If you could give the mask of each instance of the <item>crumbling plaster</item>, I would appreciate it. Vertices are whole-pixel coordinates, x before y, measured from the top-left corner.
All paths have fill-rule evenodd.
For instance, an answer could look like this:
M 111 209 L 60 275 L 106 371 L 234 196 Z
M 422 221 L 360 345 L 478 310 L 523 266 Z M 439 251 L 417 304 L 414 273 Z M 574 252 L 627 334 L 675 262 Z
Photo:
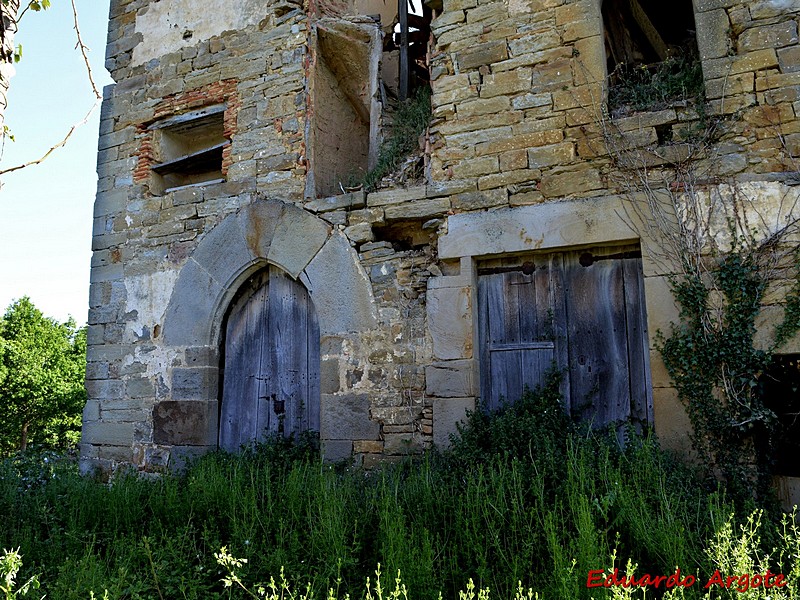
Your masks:
M 201 8 L 196 0 L 157 0 L 146 5 L 137 12 L 135 22 L 135 32 L 140 36 L 141 42 L 133 48 L 132 66 L 140 65 L 169 53 L 178 51 L 219 35 L 226 31 L 242 29 L 248 26 L 258 24 L 264 17 L 263 0 L 206 0 Z

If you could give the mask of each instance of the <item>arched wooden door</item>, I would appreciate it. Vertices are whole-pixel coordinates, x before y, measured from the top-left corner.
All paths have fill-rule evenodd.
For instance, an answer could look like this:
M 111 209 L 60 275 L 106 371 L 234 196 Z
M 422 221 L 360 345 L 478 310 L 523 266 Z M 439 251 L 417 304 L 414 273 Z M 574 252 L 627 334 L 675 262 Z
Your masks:
M 319 431 L 320 389 L 319 385 L 320 347 L 319 327 L 313 304 L 306 289 L 277 267 L 269 266 L 248 281 L 233 300 L 226 322 L 223 353 L 222 398 L 220 417 L 219 447 L 231 451 L 275 433 L 286 436 L 308 430 Z

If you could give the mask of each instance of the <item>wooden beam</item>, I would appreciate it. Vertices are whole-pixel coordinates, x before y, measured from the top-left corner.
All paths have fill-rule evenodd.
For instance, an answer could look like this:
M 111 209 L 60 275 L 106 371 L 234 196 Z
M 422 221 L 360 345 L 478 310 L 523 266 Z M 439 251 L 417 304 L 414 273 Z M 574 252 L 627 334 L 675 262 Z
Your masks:
M 409 31 L 408 26 L 408 0 L 398 0 L 398 12 L 400 28 L 399 63 L 399 98 L 402 102 L 407 99 L 409 95 L 409 76 L 408 35 Z
M 667 46 L 646 13 L 637 0 L 629 0 L 629 4 L 632 15 L 634 19 L 661 61 L 666 60 L 669 51 Z

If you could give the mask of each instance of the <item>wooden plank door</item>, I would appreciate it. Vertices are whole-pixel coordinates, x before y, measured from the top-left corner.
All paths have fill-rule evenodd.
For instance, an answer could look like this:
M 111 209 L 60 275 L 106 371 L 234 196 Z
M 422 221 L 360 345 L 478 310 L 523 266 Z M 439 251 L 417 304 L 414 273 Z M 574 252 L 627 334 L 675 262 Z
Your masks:
M 224 341 L 219 443 L 221 448 L 231 451 L 275 433 L 285 435 L 319 429 L 319 329 L 312 301 L 303 286 L 276 267 L 270 266 L 246 283 L 233 302 L 227 318 Z
M 568 412 L 577 418 L 601 426 L 619 422 L 652 423 L 652 402 L 650 388 L 648 351 L 640 253 L 637 246 L 603 248 L 528 257 L 496 260 L 478 269 L 478 319 L 482 402 L 489 411 L 499 407 L 502 400 L 513 401 L 519 398 L 527 385 L 532 388 L 541 383 L 548 369 L 554 365 L 563 372 L 562 391 Z
M 520 398 L 526 386 L 532 389 L 542 382 L 547 371 L 552 367 L 556 354 L 548 264 L 535 265 L 532 259 L 521 264 L 519 260 L 508 259 L 498 266 L 488 267 L 479 270 L 478 288 L 479 304 L 479 335 L 481 370 L 481 394 L 484 407 L 489 410 L 498 409 L 504 401 L 513 402 Z
M 642 282 L 641 255 L 636 246 L 594 248 L 564 254 L 564 287 L 569 355 L 568 369 L 571 395 L 571 413 L 581 420 L 591 422 L 595 427 L 632 422 L 638 425 L 652 423 L 652 402 L 649 377 L 649 358 Z

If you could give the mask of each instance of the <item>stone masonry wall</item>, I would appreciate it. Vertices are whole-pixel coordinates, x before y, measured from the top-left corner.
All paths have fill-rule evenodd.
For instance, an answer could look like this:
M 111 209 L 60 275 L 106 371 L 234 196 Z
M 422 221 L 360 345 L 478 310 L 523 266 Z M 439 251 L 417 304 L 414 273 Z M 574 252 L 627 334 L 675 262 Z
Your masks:
M 165 468 L 216 445 L 220 327 L 226 306 L 239 284 L 266 262 L 279 264 L 309 288 L 321 314 L 321 436 L 328 458 L 354 456 L 365 464 L 447 442 L 458 420 L 477 405 L 479 384 L 475 347 L 476 262 L 504 254 L 568 248 L 593 243 L 642 241 L 649 330 L 655 332 L 677 318 L 665 269 L 647 249 L 646 229 L 621 217 L 627 198 L 605 141 L 613 139 L 620 158 L 643 159 L 655 175 L 666 175 L 692 151 L 688 132 L 708 118 L 718 119 L 716 138 L 694 162 L 707 190 L 739 181 L 769 211 L 780 212 L 780 198 L 797 193 L 797 157 L 800 152 L 800 51 L 797 1 L 696 0 L 694 5 L 708 104 L 705 116 L 691 102 L 611 120 L 604 111 L 606 69 L 602 18 L 597 0 L 447 0 L 431 25 L 435 41 L 430 48 L 433 111 L 426 179 L 411 187 L 317 197 L 307 191 L 308 141 L 315 106 L 307 82 L 314 58 L 307 48 L 316 16 L 352 14 L 351 4 L 318 2 L 302 7 L 293 0 L 242 4 L 227 29 L 196 27 L 158 54 L 148 0 L 112 0 L 106 65 L 117 83 L 106 89 L 101 118 L 90 296 L 86 408 L 82 449 L 86 468 L 132 464 L 143 471 Z M 225 182 L 155 194 L 151 184 L 151 124 L 172 114 L 225 102 Z M 656 429 L 678 447 L 684 443 L 689 424 L 655 351 L 651 351 Z M 180 16 L 186 0 L 160 0 L 159 11 Z M 220 0 L 206 0 L 208 15 Z

